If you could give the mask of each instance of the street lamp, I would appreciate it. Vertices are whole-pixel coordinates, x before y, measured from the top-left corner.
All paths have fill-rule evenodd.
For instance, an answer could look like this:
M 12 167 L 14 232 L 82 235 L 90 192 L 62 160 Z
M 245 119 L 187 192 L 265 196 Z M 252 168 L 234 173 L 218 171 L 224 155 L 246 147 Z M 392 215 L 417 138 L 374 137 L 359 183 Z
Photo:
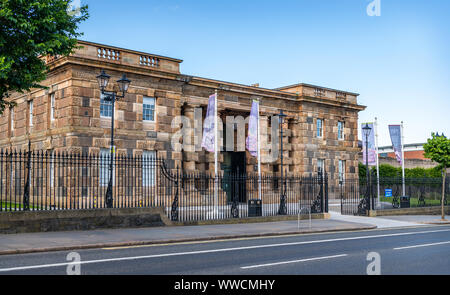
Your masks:
M 109 175 L 109 180 L 105 198 L 105 204 L 107 208 L 112 208 L 113 206 L 112 186 L 113 174 L 113 165 L 114 143 L 114 117 L 115 101 L 121 98 L 124 98 L 129 86 L 131 82 L 129 79 L 127 79 L 125 74 L 123 74 L 122 78 L 117 81 L 120 95 L 114 91 L 104 91 L 108 85 L 110 77 L 102 70 L 99 76 L 97 76 L 98 83 L 102 94 L 104 95 L 103 99 L 106 101 L 111 101 L 112 108 L 111 127 L 111 135 L 110 152 Z
M 287 214 L 286 205 L 286 200 L 284 183 L 283 178 L 283 128 L 284 118 L 287 116 L 284 114 L 282 109 L 280 109 L 280 113 L 278 115 L 279 124 L 280 128 L 280 148 L 281 152 L 280 157 L 281 179 L 281 186 L 280 193 L 281 191 L 280 198 L 280 205 L 278 214 L 282 215 L 286 215 Z
M 366 125 L 362 128 L 363 134 L 365 137 L 366 149 L 365 147 L 366 155 L 366 169 L 367 187 L 366 192 L 368 207 L 369 211 L 371 208 L 370 204 L 369 189 L 369 176 L 368 157 L 368 138 L 371 132 L 372 128 L 366 123 Z

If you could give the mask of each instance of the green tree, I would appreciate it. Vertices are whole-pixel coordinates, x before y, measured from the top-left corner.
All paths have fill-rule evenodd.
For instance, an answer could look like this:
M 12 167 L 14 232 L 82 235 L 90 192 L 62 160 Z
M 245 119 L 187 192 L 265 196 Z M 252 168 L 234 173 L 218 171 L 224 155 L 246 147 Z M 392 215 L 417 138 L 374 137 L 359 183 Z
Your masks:
M 439 164 L 439 168 L 441 169 L 443 182 L 442 189 L 442 195 L 441 204 L 442 208 L 441 212 L 441 216 L 444 221 L 445 217 L 444 207 L 445 193 L 445 187 L 446 169 L 450 167 L 450 139 L 447 139 L 444 135 L 440 136 L 436 134 L 432 133 L 432 138 L 428 139 L 426 144 L 423 146 L 424 150 L 424 156 Z
M 48 68 L 45 63 L 40 57 L 50 55 L 54 56 L 59 55 L 67 56 L 76 48 L 77 38 L 83 34 L 77 32 L 78 24 L 88 18 L 87 5 L 72 10 L 71 0 L 0 0 L 0 114 L 4 112 L 4 108 L 15 106 L 7 99 L 12 92 L 24 92 L 34 88 L 46 88 L 38 83 L 45 79 Z

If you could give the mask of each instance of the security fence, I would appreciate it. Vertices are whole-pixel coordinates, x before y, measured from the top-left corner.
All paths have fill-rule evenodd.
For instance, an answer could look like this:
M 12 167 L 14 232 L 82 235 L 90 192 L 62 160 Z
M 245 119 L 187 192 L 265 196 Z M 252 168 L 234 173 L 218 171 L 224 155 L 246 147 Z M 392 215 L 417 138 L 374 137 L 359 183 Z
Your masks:
M 317 213 L 328 211 L 328 184 L 327 175 L 295 176 L 282 177 L 275 175 L 261 175 L 242 173 L 222 173 L 216 176 L 206 173 L 185 173 L 170 161 L 157 157 L 152 152 L 134 156 L 120 155 L 111 155 L 109 151 L 97 154 L 88 154 L 42 151 L 0 151 L 0 212 L 23 211 L 96 209 L 108 207 L 119 208 L 163 207 L 171 221 L 187 221 L 281 215 L 295 215 L 303 208 L 308 208 Z M 111 188 L 112 203 L 105 202 L 109 184 Z

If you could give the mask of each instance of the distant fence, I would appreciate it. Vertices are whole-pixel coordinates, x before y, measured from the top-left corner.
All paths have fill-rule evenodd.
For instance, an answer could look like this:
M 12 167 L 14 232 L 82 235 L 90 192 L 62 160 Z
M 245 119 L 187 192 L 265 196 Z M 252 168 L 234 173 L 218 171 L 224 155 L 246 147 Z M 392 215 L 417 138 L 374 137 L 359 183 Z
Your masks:
M 409 207 L 415 207 L 441 206 L 442 198 L 442 178 L 405 178 L 405 196 L 409 197 Z M 380 201 L 377 207 L 377 210 L 392 209 L 401 208 L 401 198 L 403 194 L 402 179 L 400 176 L 395 178 L 380 178 L 379 186 L 380 188 Z M 446 177 L 446 182 L 444 204 L 447 205 L 447 201 L 450 195 L 450 178 Z M 373 184 L 372 194 L 376 201 L 377 199 L 377 186 L 376 181 Z
M 0 151 L 0 211 L 9 211 L 72 210 L 106 208 L 105 198 L 110 177 L 110 168 L 112 172 L 112 208 L 164 207 L 169 218 L 178 221 L 191 221 L 213 219 L 238 218 L 255 216 L 296 215 L 301 208 L 308 207 L 315 213 L 328 212 L 328 184 L 327 175 L 319 174 L 307 177 L 297 176 L 282 177 L 273 175 L 262 175 L 239 173 L 224 173 L 216 176 L 205 173 L 185 173 L 169 165 L 167 160 L 156 157 L 153 152 L 138 156 L 114 155 L 112 163 L 110 153 L 87 154 L 41 151 Z
M 339 182 L 339 189 L 341 213 L 348 215 L 366 215 L 368 210 L 385 210 L 403 208 L 441 206 L 442 200 L 442 178 L 405 178 L 405 196 L 403 196 L 403 192 L 402 177 L 396 177 L 392 178 L 386 177 L 379 179 L 380 197 L 378 201 L 378 183 L 376 177 L 372 175 L 367 186 L 367 179 L 346 179 Z M 444 205 L 447 205 L 450 194 L 450 179 L 446 177 Z

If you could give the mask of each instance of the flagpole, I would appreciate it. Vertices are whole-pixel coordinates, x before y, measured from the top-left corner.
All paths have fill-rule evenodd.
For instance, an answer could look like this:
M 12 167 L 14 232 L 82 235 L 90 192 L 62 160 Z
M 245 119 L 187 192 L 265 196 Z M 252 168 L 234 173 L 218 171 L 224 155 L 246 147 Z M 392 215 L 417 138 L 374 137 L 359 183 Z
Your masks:
M 375 143 L 376 149 L 376 162 L 377 180 L 377 194 L 378 206 L 380 203 L 380 188 L 379 169 L 379 159 L 378 140 L 378 126 L 377 117 L 375 117 L 375 135 L 376 139 Z
M 258 187 L 259 185 L 258 190 L 259 190 L 258 195 L 260 200 L 262 199 L 261 194 L 261 166 L 260 147 L 260 111 L 259 106 L 260 102 L 258 99 L 257 110 L 257 115 L 258 113 L 257 120 L 257 143 L 258 169 L 258 183 L 259 181 Z
M 214 113 L 214 134 L 215 139 L 214 146 L 214 150 L 215 170 L 215 187 L 214 191 L 215 199 L 215 210 L 217 213 L 218 201 L 218 170 L 219 172 L 218 165 L 218 108 L 217 104 L 218 100 L 217 101 L 218 92 L 216 88 L 215 92 Z
M 402 192 L 404 197 L 405 195 L 405 174 L 404 161 L 405 163 L 404 154 L 404 136 L 403 125 L 403 121 L 401 121 L 401 140 L 402 158 Z

